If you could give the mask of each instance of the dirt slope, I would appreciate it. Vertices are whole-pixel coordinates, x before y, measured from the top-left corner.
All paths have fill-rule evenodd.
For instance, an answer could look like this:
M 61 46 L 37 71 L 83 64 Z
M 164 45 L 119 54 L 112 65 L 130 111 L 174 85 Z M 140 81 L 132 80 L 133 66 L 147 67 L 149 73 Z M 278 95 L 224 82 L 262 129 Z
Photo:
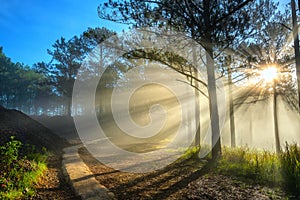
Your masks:
M 38 122 L 29 117 L 20 111 L 7 109 L 0 107 L 0 145 L 4 144 L 5 142 L 9 140 L 10 136 L 14 136 L 25 144 L 30 144 L 35 145 L 38 150 L 45 146 L 48 150 L 59 153 L 61 151 L 61 147 L 66 146 L 67 144 L 66 140 L 60 137 L 53 133 L 47 128 Z

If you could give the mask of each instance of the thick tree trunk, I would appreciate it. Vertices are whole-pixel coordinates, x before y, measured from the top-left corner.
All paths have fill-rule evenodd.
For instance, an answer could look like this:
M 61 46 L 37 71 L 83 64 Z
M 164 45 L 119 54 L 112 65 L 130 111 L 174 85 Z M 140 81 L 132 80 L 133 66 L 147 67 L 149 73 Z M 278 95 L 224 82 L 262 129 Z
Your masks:
M 215 160 L 220 156 L 221 152 L 220 134 L 219 121 L 218 105 L 217 100 L 217 91 L 215 75 L 215 71 L 214 62 L 212 58 L 212 50 L 211 52 L 207 52 L 207 65 L 208 83 L 209 103 L 210 116 L 211 120 L 212 140 L 212 159 Z
M 204 37 L 204 45 L 206 52 L 207 71 L 208 81 L 209 104 L 210 116 L 211 120 L 212 142 L 212 158 L 214 161 L 218 159 L 221 153 L 220 133 L 219 120 L 218 106 L 217 95 L 217 91 L 215 73 L 215 68 L 213 58 L 213 44 L 211 32 L 209 32 L 213 30 L 211 23 L 210 15 L 211 17 L 210 8 L 210 0 L 204 0 L 204 17 L 205 27 L 207 28 L 207 32 L 205 36 Z

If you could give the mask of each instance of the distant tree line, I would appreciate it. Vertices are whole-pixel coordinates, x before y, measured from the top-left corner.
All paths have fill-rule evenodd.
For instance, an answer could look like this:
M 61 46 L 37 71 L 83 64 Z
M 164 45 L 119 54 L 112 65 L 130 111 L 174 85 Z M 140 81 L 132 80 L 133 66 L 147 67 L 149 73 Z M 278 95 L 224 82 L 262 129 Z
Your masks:
M 0 49 L 0 101 L 2 106 L 10 108 L 15 108 L 30 113 L 35 113 L 39 107 L 44 107 L 40 103 L 39 99 L 43 99 L 43 96 L 48 96 L 51 94 L 51 90 L 47 84 L 47 77 L 37 71 L 22 63 L 16 63 L 12 62 L 10 58 L 5 55 L 1 46 Z
M 91 50 L 104 40 L 115 33 L 105 28 L 89 28 L 79 36 L 75 36 L 68 40 L 62 37 L 56 41 L 52 46 L 52 49 L 48 49 L 48 53 L 52 58 L 50 62 L 48 63 L 42 61 L 34 64 L 31 67 L 22 63 L 17 62 L 17 63 L 12 62 L 10 58 L 4 54 L 3 47 L 0 47 L 0 105 L 9 108 L 17 109 L 31 115 L 71 115 L 72 112 L 71 105 L 72 90 L 76 75 L 80 67 L 88 52 Z

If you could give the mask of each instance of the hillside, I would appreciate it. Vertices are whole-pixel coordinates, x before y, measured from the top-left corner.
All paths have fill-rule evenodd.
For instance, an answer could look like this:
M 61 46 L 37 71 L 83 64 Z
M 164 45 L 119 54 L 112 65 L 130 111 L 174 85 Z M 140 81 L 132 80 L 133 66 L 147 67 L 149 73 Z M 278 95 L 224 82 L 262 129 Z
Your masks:
M 51 132 L 51 130 L 47 128 L 40 123 L 29 117 L 20 111 L 7 109 L 3 107 L 0 107 L 0 145 L 4 144 L 9 140 L 10 136 L 15 136 L 17 140 L 21 141 L 25 144 L 30 144 L 35 146 L 39 150 L 45 147 L 49 150 L 58 153 L 62 150 L 57 147 L 63 147 L 67 145 L 67 141 L 64 139 Z
M 15 138 L 23 143 L 23 147 L 26 147 L 26 144 L 34 145 L 36 149 L 42 152 L 43 146 L 49 151 L 53 153 L 48 156 L 47 163 L 47 169 L 40 178 L 39 182 L 34 186 L 36 191 L 36 195 L 29 199 L 55 199 L 59 200 L 76 199 L 81 199 L 75 195 L 68 183 L 66 182 L 61 166 L 61 156 L 63 147 L 68 145 L 67 139 L 62 138 L 55 134 L 49 129 L 40 123 L 30 117 L 19 111 L 15 110 L 6 109 L 0 106 L 0 146 L 9 141 L 11 136 L 15 136 Z

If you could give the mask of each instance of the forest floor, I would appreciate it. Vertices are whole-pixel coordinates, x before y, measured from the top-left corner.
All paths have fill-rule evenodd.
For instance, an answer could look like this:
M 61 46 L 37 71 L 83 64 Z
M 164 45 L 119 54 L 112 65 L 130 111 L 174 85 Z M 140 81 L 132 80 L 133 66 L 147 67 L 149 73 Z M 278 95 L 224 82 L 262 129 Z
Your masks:
M 68 183 L 67 183 L 62 171 L 61 160 L 61 156 L 55 155 L 53 155 L 48 158 L 47 163 L 47 169 L 43 176 L 40 179 L 39 183 L 35 185 L 36 191 L 36 195 L 31 199 L 40 199 L 42 200 L 47 199 L 68 200 L 72 199 L 76 200 L 80 200 L 81 198 L 80 197 L 75 195 L 75 194 L 71 188 Z
M 212 168 L 208 162 L 200 161 L 193 159 L 182 160 L 174 163 L 162 169 L 153 172 L 145 173 L 132 173 L 117 171 L 104 165 L 90 155 L 88 151 L 82 147 L 79 151 L 81 157 L 93 173 L 98 181 L 114 193 L 117 199 L 126 199 L 130 200 L 147 199 L 178 199 L 182 200 L 187 199 L 211 200 L 236 199 L 251 199 L 255 200 L 274 199 L 286 199 L 284 193 L 276 189 L 273 189 L 256 184 L 239 180 L 235 178 L 218 174 L 211 170 Z

